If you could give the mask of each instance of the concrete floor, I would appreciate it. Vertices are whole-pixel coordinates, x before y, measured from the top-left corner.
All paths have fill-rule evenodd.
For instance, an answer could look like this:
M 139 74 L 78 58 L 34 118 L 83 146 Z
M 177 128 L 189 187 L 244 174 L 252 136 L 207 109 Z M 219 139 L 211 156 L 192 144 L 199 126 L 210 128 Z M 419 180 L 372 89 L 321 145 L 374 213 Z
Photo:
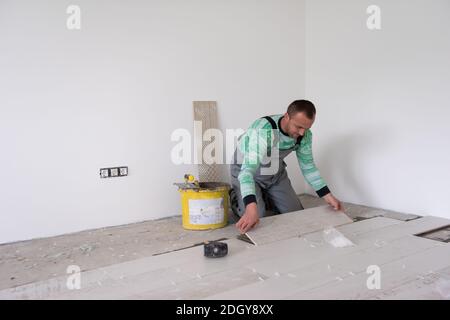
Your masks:
M 188 231 L 181 228 L 181 216 L 159 220 L 82 232 L 49 238 L 0 245 L 0 290 L 20 286 L 67 275 L 67 266 L 72 265 L 79 265 L 82 271 L 94 270 L 126 262 L 154 256 L 191 247 L 206 241 L 221 239 L 235 239 L 238 233 L 233 224 L 234 218 L 230 217 L 231 223 L 226 227 L 221 229 L 206 231 Z M 345 203 L 346 212 L 355 222 L 376 217 L 384 217 L 400 221 L 410 221 L 420 217 L 413 215 L 405 214 Z M 324 204 L 323 200 L 309 195 L 301 195 L 300 198 L 305 208 L 315 207 Z M 238 245 L 242 246 L 241 242 L 237 241 Z M 192 249 L 199 250 L 200 246 Z

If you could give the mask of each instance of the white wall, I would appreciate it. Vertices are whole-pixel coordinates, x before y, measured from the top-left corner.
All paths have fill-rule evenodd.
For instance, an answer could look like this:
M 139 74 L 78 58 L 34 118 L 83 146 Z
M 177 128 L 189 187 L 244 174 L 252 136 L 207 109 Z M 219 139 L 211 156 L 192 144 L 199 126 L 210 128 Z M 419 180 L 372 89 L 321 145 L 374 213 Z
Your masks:
M 319 117 L 315 132 L 315 151 L 318 165 L 337 196 L 346 201 L 411 213 L 435 215 L 450 218 L 449 186 L 450 176 L 450 150 L 449 146 L 450 128 L 450 2 L 446 0 L 388 0 L 367 1 L 363 0 L 349 0 L 341 1 L 311 0 L 306 3 L 307 10 L 306 39 L 306 94 L 318 105 Z M 381 7 L 382 30 L 370 32 L 366 26 L 366 8 L 373 3 Z
M 192 130 L 192 100 L 218 100 L 221 128 L 245 128 L 257 117 L 284 111 L 290 101 L 304 96 L 304 1 L 286 0 L 182 0 L 121 1 L 117 0 L 37 1 L 0 0 L 0 243 L 66 233 L 86 229 L 122 224 L 180 214 L 179 194 L 172 183 L 180 180 L 185 172 L 194 171 L 195 166 L 174 166 L 170 160 L 170 150 L 176 144 L 169 141 L 172 130 L 182 127 Z M 81 6 L 81 31 L 69 31 L 66 27 L 66 9 L 71 3 Z M 99 167 L 129 165 L 130 175 L 124 178 L 99 179 Z M 295 159 L 290 159 L 293 182 L 297 191 L 301 193 L 303 185 Z

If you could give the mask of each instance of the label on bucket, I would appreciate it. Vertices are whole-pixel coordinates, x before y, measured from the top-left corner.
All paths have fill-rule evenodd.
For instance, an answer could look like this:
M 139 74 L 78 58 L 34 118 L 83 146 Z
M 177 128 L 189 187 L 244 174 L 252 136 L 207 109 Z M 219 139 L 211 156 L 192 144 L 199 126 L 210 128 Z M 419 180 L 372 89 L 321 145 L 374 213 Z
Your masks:
M 189 199 L 189 216 L 190 224 L 195 225 L 199 225 L 218 224 L 224 222 L 224 211 L 223 198 L 219 198 L 215 199 Z

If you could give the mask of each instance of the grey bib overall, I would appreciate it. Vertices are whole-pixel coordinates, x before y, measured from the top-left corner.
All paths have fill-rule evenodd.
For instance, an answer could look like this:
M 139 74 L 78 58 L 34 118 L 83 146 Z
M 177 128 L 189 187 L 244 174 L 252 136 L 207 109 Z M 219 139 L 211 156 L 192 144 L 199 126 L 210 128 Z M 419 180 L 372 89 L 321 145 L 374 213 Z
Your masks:
M 303 207 L 288 178 L 286 170 L 286 165 L 284 158 L 294 151 L 301 140 L 301 136 L 292 148 L 278 151 L 271 154 L 270 162 L 261 165 L 256 172 L 254 176 L 257 206 L 260 218 L 266 216 L 266 208 L 277 213 L 284 213 L 294 211 L 302 210 Z M 233 190 L 230 194 L 231 202 L 231 208 L 235 214 L 242 216 L 245 211 L 245 207 L 240 190 L 240 184 L 238 177 L 241 170 L 241 165 L 238 159 L 242 159 L 243 155 L 239 148 L 236 148 L 233 159 L 234 161 L 230 166 L 231 182 Z M 270 117 L 263 117 L 269 121 L 275 134 L 275 140 L 271 149 L 278 148 L 279 132 L 276 122 Z M 272 161 L 278 161 L 278 170 L 273 174 L 269 175 L 261 173 L 261 169 L 272 166 Z

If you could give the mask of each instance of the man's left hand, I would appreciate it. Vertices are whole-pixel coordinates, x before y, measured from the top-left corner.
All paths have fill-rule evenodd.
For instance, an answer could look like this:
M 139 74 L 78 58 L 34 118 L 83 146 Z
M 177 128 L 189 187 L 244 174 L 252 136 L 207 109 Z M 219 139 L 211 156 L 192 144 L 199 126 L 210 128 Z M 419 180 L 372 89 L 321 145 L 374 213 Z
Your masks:
M 343 210 L 343 208 L 341 202 L 330 193 L 329 193 L 322 198 L 331 206 L 336 210 Z

